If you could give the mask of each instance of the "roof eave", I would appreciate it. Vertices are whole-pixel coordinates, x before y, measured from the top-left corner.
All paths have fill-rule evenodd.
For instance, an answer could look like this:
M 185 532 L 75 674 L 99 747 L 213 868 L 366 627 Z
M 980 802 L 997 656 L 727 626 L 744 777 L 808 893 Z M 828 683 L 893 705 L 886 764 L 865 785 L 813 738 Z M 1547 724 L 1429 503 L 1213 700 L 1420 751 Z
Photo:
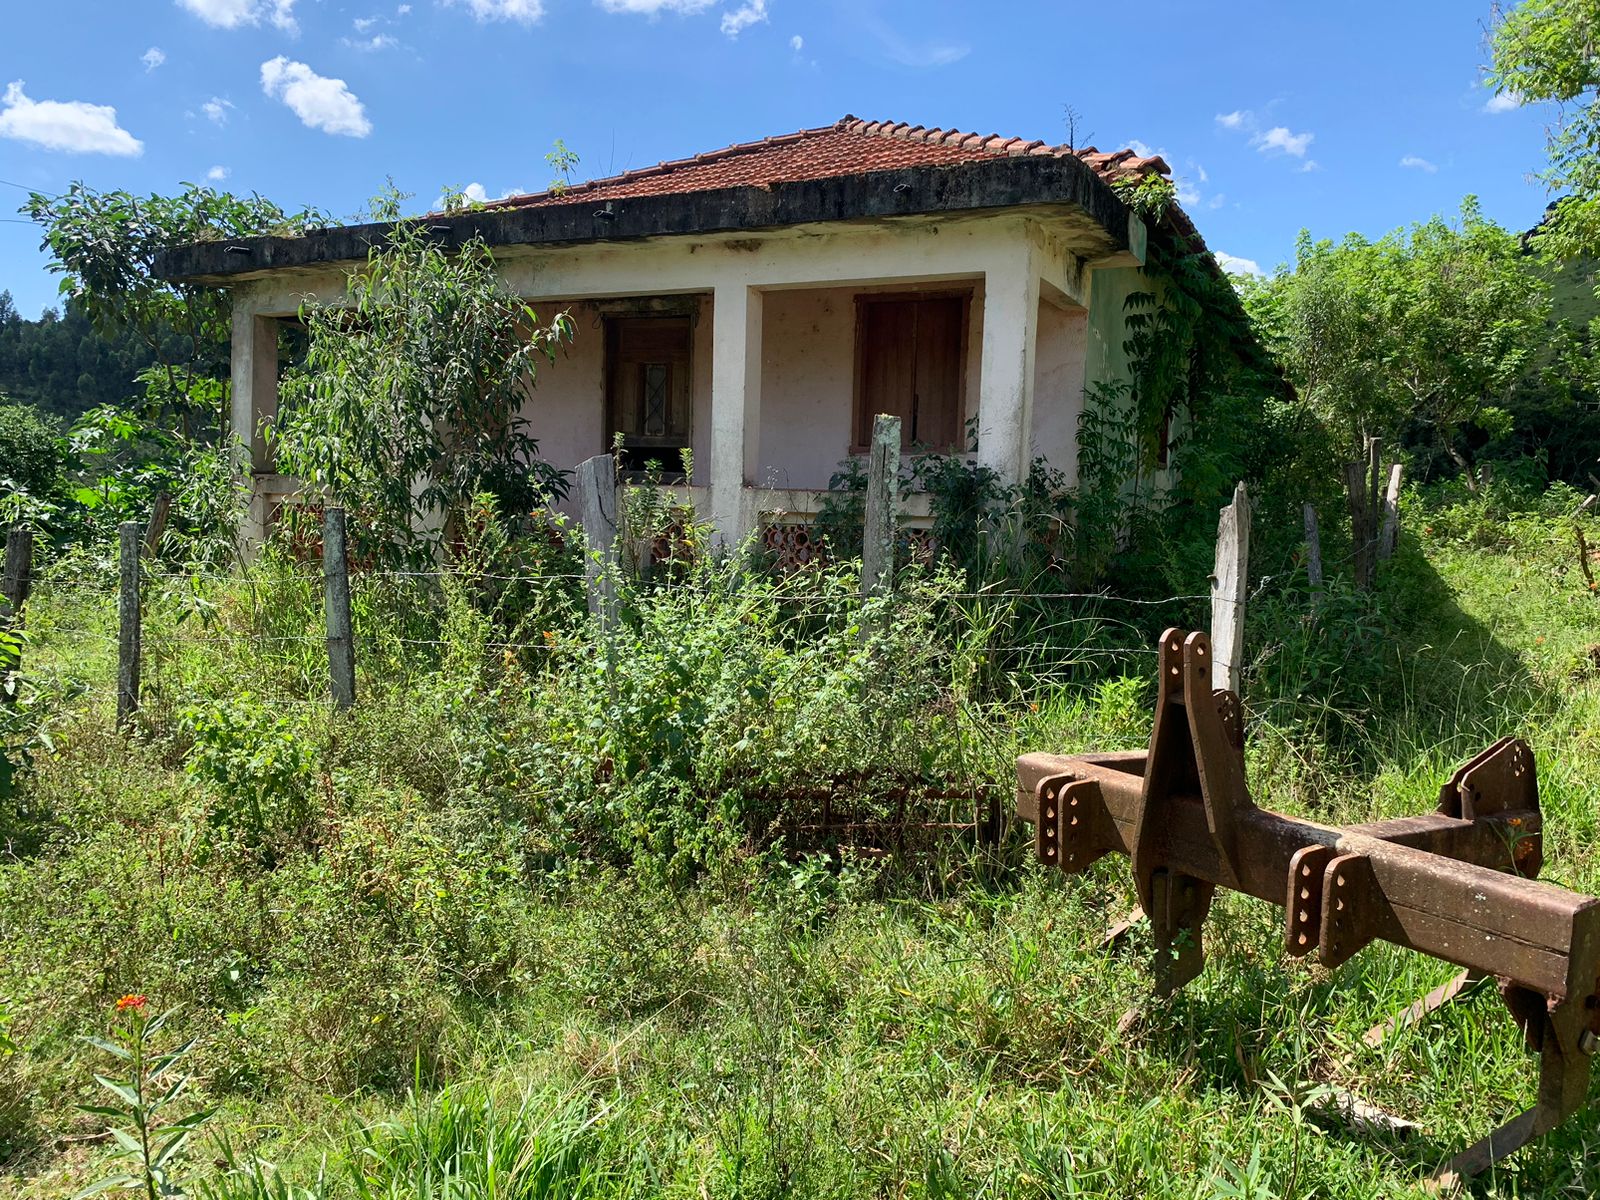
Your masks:
M 1130 210 L 1092 169 L 1074 157 L 1025 156 L 946 166 L 922 167 L 686 193 L 519 208 L 477 209 L 423 219 L 431 236 L 442 245 L 460 245 L 478 237 L 491 246 L 563 246 L 662 237 L 748 232 L 819 223 L 970 212 L 1045 205 L 1076 208 L 1090 216 L 1105 238 L 1095 251 L 1107 257 L 1134 250 Z M 275 271 L 353 264 L 365 260 L 371 248 L 386 241 L 394 223 L 376 223 L 321 230 L 298 237 L 267 237 L 195 243 L 159 252 L 154 261 L 155 275 L 166 280 L 228 284 Z

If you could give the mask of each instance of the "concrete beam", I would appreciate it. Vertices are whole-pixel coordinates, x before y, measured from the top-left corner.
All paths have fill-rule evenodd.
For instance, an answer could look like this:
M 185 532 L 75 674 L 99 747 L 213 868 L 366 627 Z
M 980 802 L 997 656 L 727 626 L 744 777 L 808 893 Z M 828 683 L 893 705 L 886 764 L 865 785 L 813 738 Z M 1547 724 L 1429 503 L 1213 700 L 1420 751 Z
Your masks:
M 541 207 L 493 208 L 422 218 L 429 237 L 448 247 L 481 237 L 489 246 L 555 246 L 661 237 L 767 230 L 789 226 L 1044 206 L 1086 213 L 1095 232 L 1094 258 L 1129 250 L 1137 232 L 1128 209 L 1105 181 L 1076 157 L 1024 156 L 937 167 L 926 167 L 672 195 L 640 197 L 599 202 L 576 196 L 568 203 Z M 165 250 L 156 256 L 154 270 L 158 277 L 219 283 L 289 269 L 359 263 L 389 236 L 392 223 L 374 223 L 317 231 L 298 237 L 260 237 L 199 243 Z

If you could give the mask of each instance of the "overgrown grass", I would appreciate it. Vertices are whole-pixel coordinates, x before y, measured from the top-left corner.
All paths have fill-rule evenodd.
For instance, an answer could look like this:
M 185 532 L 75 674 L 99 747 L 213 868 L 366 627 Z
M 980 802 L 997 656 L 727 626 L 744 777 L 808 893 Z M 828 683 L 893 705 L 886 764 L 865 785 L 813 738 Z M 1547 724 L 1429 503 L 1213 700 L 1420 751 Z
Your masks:
M 1017 752 L 1134 747 L 1148 735 L 1145 639 L 1162 612 L 1062 608 L 1057 639 L 1016 653 L 1003 605 L 955 597 L 935 578 L 892 604 L 860 605 L 846 572 L 800 582 L 719 568 L 636 599 L 610 657 L 566 589 L 497 601 L 489 580 L 358 587 L 362 703 L 340 718 L 323 705 L 316 579 L 279 563 L 241 585 L 157 585 L 148 637 L 149 699 L 134 737 L 113 731 L 108 597 L 82 586 L 41 586 L 31 615 L 27 667 L 54 715 L 21 796 L 7 811 L 0 884 L 0 1034 L 0 1192 L 46 1200 L 97 1178 L 101 1125 L 77 1111 L 102 1064 L 80 1038 L 102 1028 L 122 991 L 181 1006 L 173 1026 L 196 1038 L 200 1090 L 224 1110 L 187 1165 L 198 1196 L 266 1197 L 1327 1196 L 1409 1195 L 1443 1158 L 1532 1099 L 1535 1066 L 1490 989 L 1371 1052 L 1359 1033 L 1450 974 L 1449 966 L 1375 946 L 1336 973 L 1282 955 L 1278 910 L 1235 896 L 1218 898 L 1204 976 L 1169 1003 L 1149 1004 L 1145 952 L 1103 953 L 1098 933 L 1130 900 L 1126 863 L 1111 860 L 1073 881 L 1033 868 L 1019 836 L 995 853 L 957 836 L 912 863 L 845 848 L 794 857 L 771 848 L 787 789 L 831 785 L 869 814 L 886 788 L 912 785 L 1004 794 Z M 1429 810 L 1448 770 L 1502 732 L 1529 733 L 1539 757 L 1550 878 L 1597 892 L 1600 601 L 1582 584 L 1562 496 L 1546 512 L 1508 518 L 1485 500 L 1410 505 L 1412 532 L 1376 599 L 1277 579 L 1256 596 L 1250 631 L 1251 783 L 1260 802 L 1338 822 Z M 1475 1187 L 1482 1195 L 1589 1195 L 1600 1186 L 1594 1115 L 1585 1114 Z M 1393 1143 L 1307 1116 L 1324 1086 L 1343 1087 L 1421 1122 L 1420 1137 Z

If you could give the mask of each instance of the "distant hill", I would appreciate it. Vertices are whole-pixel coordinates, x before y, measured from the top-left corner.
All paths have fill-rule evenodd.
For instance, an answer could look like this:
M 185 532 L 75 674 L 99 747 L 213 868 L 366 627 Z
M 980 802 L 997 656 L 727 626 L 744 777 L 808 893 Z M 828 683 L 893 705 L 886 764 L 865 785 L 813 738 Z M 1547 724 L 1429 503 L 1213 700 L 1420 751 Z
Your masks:
M 154 358 L 147 346 L 130 332 L 111 338 L 103 337 L 75 304 L 69 301 L 63 313 L 48 309 L 38 320 L 27 320 L 17 312 L 10 291 L 0 291 L 0 394 L 70 420 L 99 404 L 125 401 L 141 391 L 134 377 Z

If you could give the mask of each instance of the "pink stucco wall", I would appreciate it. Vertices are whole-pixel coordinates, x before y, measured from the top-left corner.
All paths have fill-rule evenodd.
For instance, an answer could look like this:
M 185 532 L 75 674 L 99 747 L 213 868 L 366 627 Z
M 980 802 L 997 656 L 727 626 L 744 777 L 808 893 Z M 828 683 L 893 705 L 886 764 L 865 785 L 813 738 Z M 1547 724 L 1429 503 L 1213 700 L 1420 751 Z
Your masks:
M 1087 311 L 1081 308 L 1062 308 L 1050 303 L 1041 303 L 1038 328 L 1038 346 L 1035 363 L 1035 390 L 1030 458 L 1043 456 L 1056 468 L 1065 472 L 1069 487 L 1077 481 L 1076 431 L 1083 406 L 1087 329 Z
M 976 412 L 981 355 L 983 287 L 981 281 L 909 287 L 808 289 L 770 292 L 765 295 L 759 486 L 822 490 L 851 448 L 855 378 L 855 296 L 877 291 L 898 293 L 970 287 L 973 292 L 967 356 L 966 417 Z

